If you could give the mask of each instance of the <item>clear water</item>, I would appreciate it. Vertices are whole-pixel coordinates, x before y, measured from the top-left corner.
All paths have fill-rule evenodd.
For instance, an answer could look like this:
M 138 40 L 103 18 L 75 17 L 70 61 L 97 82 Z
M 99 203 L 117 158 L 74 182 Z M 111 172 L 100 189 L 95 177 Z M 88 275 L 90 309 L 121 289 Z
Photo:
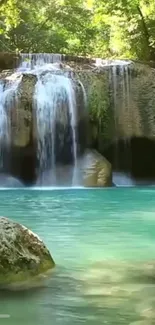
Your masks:
M 21 325 L 56 325 L 66 325 L 79 324 L 100 325 L 104 324 L 113 325 L 146 325 L 155 324 L 155 192 L 155 188 L 120 188 L 116 189 L 81 190 L 77 189 L 49 190 L 0 190 L 1 214 L 10 217 L 32 229 L 45 241 L 57 265 L 50 280 L 48 286 L 36 289 L 19 292 L 0 292 L 0 314 L 10 314 L 10 318 L 0 320 L 1 324 Z

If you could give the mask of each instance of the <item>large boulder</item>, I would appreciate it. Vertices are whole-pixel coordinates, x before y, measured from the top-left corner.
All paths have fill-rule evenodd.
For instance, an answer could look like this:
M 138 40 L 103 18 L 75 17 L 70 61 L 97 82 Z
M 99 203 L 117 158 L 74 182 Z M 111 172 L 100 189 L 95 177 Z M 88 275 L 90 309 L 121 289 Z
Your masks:
M 76 72 L 85 89 L 87 97 L 87 108 L 89 113 L 90 129 L 90 145 L 103 154 L 107 146 L 117 139 L 136 137 L 144 137 L 154 139 L 155 135 L 155 122 L 154 124 L 155 108 L 154 104 L 155 98 L 155 82 L 154 77 L 155 69 L 146 64 L 135 62 L 128 62 L 123 65 L 123 61 L 118 62 L 118 66 L 115 61 L 110 62 L 106 65 L 97 67 L 89 66 L 89 70 L 81 69 Z
M 96 151 L 94 150 L 87 150 L 84 156 L 83 167 L 83 185 L 86 187 L 102 187 L 111 186 L 112 184 L 112 170 L 111 165 L 108 160 Z
M 16 286 L 14 287 L 22 286 L 26 283 L 28 285 L 37 279 L 37 277 L 44 275 L 53 268 L 55 264 L 48 250 L 44 244 L 38 236 L 24 226 L 4 217 L 0 217 L 0 287 L 9 287 Z

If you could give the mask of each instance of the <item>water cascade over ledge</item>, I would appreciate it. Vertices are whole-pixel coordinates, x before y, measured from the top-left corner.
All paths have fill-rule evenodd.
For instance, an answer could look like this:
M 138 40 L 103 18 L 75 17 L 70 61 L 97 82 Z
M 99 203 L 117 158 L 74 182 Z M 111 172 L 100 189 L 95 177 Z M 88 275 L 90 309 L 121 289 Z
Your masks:
M 155 141 L 154 112 L 155 90 L 154 79 L 154 70 L 147 66 L 129 61 L 93 59 L 67 56 L 56 54 L 32 53 L 34 54 L 20 54 L 15 70 L 2 71 L 0 75 L 0 112 L 1 116 L 0 123 L 0 174 L 13 177 L 11 182 L 16 178 L 28 186 L 90 186 L 118 186 L 142 184 L 149 182 L 154 183 L 155 175 L 153 154 Z
M 41 177 L 39 181 L 44 184 L 47 181 L 44 178 L 44 171 L 46 175 L 47 170 L 52 171 L 50 181 L 53 185 L 57 185 L 56 166 L 56 124 L 62 120 L 62 125 L 66 126 L 67 125 L 71 125 L 72 139 L 73 161 L 73 174 L 72 185 L 77 185 L 77 181 L 76 177 L 77 171 L 77 147 L 76 132 L 77 124 L 76 101 L 75 94 L 74 85 L 73 81 L 67 77 L 62 75 L 54 75 L 50 73 L 45 74 L 47 75 L 39 76 L 35 88 L 34 98 L 36 106 L 37 134 L 38 132 L 38 158 L 40 162 L 40 173 Z
M 84 113 L 87 99 L 85 89 L 81 81 L 75 78 L 73 70 L 67 65 L 62 62 L 62 56 L 58 54 L 21 54 L 20 63 L 14 74 L 16 81 L 7 84 L 6 91 L 1 83 L 0 86 L 1 97 L 0 108 L 2 117 L 1 121 L 0 138 L 5 144 L 5 137 L 10 138 L 8 122 L 11 120 L 8 118 L 7 109 L 11 110 L 11 114 L 19 104 L 19 98 L 26 103 L 25 106 L 26 111 L 32 105 L 31 117 L 27 116 L 28 120 L 31 119 L 31 137 L 30 141 L 36 142 L 36 168 L 36 173 L 37 185 L 52 186 L 64 185 L 75 186 L 79 185 L 78 180 L 78 158 L 80 143 L 79 144 L 78 127 L 80 116 L 79 109 Z M 62 176 L 63 164 L 67 166 L 68 179 L 64 180 Z M 27 91 L 28 97 L 30 88 L 32 93 L 31 98 L 24 97 Z M 27 149 L 30 142 L 27 141 Z M 19 117 L 17 112 L 16 121 Z M 24 117 L 23 123 L 26 122 Z M 8 77 L 12 79 L 12 75 Z
M 119 170 L 120 161 L 118 144 L 120 137 L 122 137 L 124 146 L 124 153 L 127 157 L 127 162 L 125 168 L 125 173 L 120 173 L 116 175 L 120 175 L 115 183 L 116 174 L 114 172 L 113 180 L 114 184 L 118 184 L 117 182 L 121 182 L 119 184 L 123 184 L 127 186 L 129 185 L 133 185 L 134 183 L 130 174 L 131 168 L 131 162 L 132 156 L 131 158 L 130 141 L 130 137 L 132 133 L 132 111 L 130 108 L 130 68 L 130 64 L 121 64 L 119 65 L 113 65 L 110 70 L 110 84 L 113 91 L 113 98 L 114 120 L 115 137 L 114 156 L 114 168 Z M 119 83 L 118 81 L 119 78 Z
M 21 80 L 21 76 L 17 73 L 18 74 L 13 74 L 9 77 L 6 78 L 5 83 L 4 81 L 0 81 L 0 168 L 3 168 L 6 163 L 7 165 L 7 162 L 4 156 L 4 146 L 8 152 L 11 144 L 11 134 L 10 119 L 7 117 L 11 115 L 11 111 L 18 102 L 18 98 L 17 94 L 18 88 L 19 85 Z

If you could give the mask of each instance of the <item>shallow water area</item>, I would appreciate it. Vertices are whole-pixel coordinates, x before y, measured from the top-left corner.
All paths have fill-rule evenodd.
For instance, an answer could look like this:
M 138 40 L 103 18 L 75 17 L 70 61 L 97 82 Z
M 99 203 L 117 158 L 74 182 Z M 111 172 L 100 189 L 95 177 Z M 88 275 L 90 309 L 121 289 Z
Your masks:
M 82 324 L 99 325 L 105 324 L 112 325 L 149 325 L 155 323 L 155 215 L 154 211 L 155 199 L 155 188 L 135 187 L 132 188 L 88 189 L 48 188 L 42 189 L 36 188 L 9 189 L 0 191 L 1 207 L 1 215 L 7 216 L 23 224 L 35 232 L 43 239 L 56 263 L 56 267 L 47 285 L 29 290 L 11 291 L 0 291 L 0 314 L 11 316 L 0 320 L 2 324 L 45 325 L 55 324 L 62 325 Z

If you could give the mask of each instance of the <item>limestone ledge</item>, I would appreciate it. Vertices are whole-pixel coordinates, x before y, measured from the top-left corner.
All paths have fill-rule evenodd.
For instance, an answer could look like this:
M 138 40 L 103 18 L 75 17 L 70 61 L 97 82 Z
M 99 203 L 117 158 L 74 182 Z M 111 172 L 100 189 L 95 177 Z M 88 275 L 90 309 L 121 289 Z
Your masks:
M 89 142 L 101 152 L 102 152 L 107 145 L 117 138 L 127 138 L 133 136 L 155 138 L 155 81 L 154 77 L 155 71 L 154 67 L 150 67 L 149 64 L 143 64 L 140 62 L 130 62 L 128 80 L 126 75 L 123 80 L 120 68 L 116 67 L 116 72 L 117 94 L 114 94 L 114 88 L 111 72 L 112 66 L 98 67 L 95 66 L 95 61 L 90 59 L 79 59 L 68 57 L 61 65 L 61 72 L 65 72 L 70 71 L 70 76 L 74 78 L 77 82 L 77 96 L 79 99 L 78 106 L 78 116 L 79 120 L 85 118 L 85 113 L 89 116 Z M 28 75 L 24 74 L 18 92 L 19 102 L 15 109 L 11 110 L 11 136 L 13 144 L 24 147 L 28 145 L 32 138 L 37 139 L 37 131 L 35 113 L 33 105 L 33 95 L 36 79 L 34 75 Z M 79 81 L 83 84 L 87 97 L 87 108 L 85 112 L 83 109 L 83 101 L 81 106 L 80 104 L 82 100 L 80 84 Z M 0 77 L 3 81 L 12 72 L 10 71 L 2 71 Z M 129 98 L 124 98 L 122 87 L 124 87 L 125 93 Z M 117 97 L 117 102 L 114 104 L 114 95 Z M 127 95 L 127 82 L 128 82 L 129 92 Z M 66 65 L 70 65 L 70 70 Z

